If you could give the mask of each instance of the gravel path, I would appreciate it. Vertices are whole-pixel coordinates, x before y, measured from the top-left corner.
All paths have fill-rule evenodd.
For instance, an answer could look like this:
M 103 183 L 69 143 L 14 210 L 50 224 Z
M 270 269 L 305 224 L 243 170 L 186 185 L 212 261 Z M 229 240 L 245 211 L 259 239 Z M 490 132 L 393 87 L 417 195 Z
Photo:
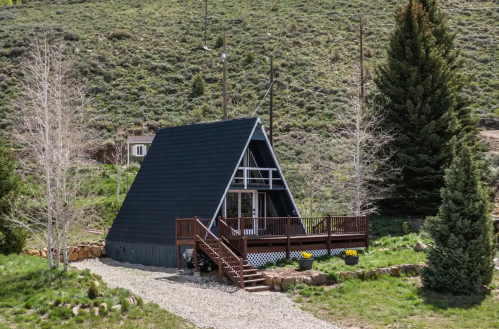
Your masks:
M 178 275 L 174 269 L 120 263 L 109 259 L 87 259 L 79 262 L 72 263 L 73 268 L 82 269 L 88 268 L 92 272 L 102 276 L 103 280 L 111 287 L 121 287 L 127 289 L 149 301 L 155 302 L 161 307 L 188 320 L 201 328 L 230 329 L 257 329 L 261 328 L 282 329 L 304 328 L 309 329 L 338 329 L 338 327 L 318 319 L 298 308 L 283 293 L 249 293 L 231 286 L 220 284 L 209 278 L 198 279 L 188 275 Z

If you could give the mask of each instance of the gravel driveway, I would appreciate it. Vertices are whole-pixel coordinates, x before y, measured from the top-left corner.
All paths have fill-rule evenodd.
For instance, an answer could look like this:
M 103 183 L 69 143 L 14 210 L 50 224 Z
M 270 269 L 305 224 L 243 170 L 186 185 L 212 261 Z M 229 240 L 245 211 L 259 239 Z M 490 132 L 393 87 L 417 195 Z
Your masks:
M 338 327 L 318 319 L 298 308 L 283 293 L 249 293 L 231 286 L 220 284 L 211 279 L 196 279 L 192 276 L 178 275 L 174 269 L 120 263 L 109 259 L 87 259 L 79 262 L 72 263 L 73 268 L 82 269 L 88 268 L 92 272 L 102 276 L 103 280 L 111 287 L 119 287 L 127 289 L 149 301 L 155 302 L 161 307 L 188 320 L 201 328 L 232 329 L 238 328 L 245 329 L 292 329 L 297 328 L 316 329 L 338 329 Z

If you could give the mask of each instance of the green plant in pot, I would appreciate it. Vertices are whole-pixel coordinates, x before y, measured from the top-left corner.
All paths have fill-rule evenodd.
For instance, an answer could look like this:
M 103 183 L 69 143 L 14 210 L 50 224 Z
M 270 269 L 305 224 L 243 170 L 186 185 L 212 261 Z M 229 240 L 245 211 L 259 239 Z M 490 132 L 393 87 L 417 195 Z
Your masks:
M 297 259 L 299 265 L 299 269 L 303 271 L 304 270 L 308 270 L 312 269 L 314 258 L 312 258 L 312 254 L 311 253 L 303 252 L 301 253 L 302 257 L 302 258 Z
M 358 254 L 356 250 L 348 250 L 345 252 L 345 256 L 343 256 L 346 266 L 347 265 L 353 266 L 358 264 L 359 258 Z

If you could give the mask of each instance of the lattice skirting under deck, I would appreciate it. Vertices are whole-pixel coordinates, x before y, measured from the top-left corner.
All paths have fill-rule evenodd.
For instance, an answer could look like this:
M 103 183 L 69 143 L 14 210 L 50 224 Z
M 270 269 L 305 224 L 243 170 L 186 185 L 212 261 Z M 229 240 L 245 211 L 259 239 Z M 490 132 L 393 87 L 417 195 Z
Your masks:
M 260 267 L 265 265 L 270 262 L 274 263 L 286 257 L 286 252 L 270 252 L 268 253 L 249 253 L 247 256 L 248 263 L 255 267 Z M 312 257 L 319 257 L 324 256 L 328 254 L 327 250 L 312 250 L 310 251 L 306 250 L 302 250 L 312 254 Z M 290 258 L 292 259 L 301 258 L 301 251 L 291 251 L 290 254 Z M 337 255 L 345 251 L 347 249 L 331 249 L 331 255 Z

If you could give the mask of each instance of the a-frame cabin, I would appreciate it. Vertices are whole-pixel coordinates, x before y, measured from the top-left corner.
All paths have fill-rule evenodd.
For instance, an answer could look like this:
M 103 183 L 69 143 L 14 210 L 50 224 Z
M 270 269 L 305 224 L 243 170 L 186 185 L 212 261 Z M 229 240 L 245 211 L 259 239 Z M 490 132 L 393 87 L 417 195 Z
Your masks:
M 180 267 L 182 260 L 179 253 L 188 246 L 205 251 L 235 282 L 239 273 L 248 273 L 256 281 L 250 265 L 257 266 L 286 257 L 297 257 L 301 251 L 312 251 L 316 256 L 330 253 L 333 248 L 358 247 L 367 247 L 368 233 L 367 219 L 362 217 L 327 217 L 301 218 L 285 179 L 259 118 L 258 117 L 166 128 L 159 130 L 154 140 L 131 188 L 107 236 L 106 247 L 109 257 L 126 262 L 167 267 Z

